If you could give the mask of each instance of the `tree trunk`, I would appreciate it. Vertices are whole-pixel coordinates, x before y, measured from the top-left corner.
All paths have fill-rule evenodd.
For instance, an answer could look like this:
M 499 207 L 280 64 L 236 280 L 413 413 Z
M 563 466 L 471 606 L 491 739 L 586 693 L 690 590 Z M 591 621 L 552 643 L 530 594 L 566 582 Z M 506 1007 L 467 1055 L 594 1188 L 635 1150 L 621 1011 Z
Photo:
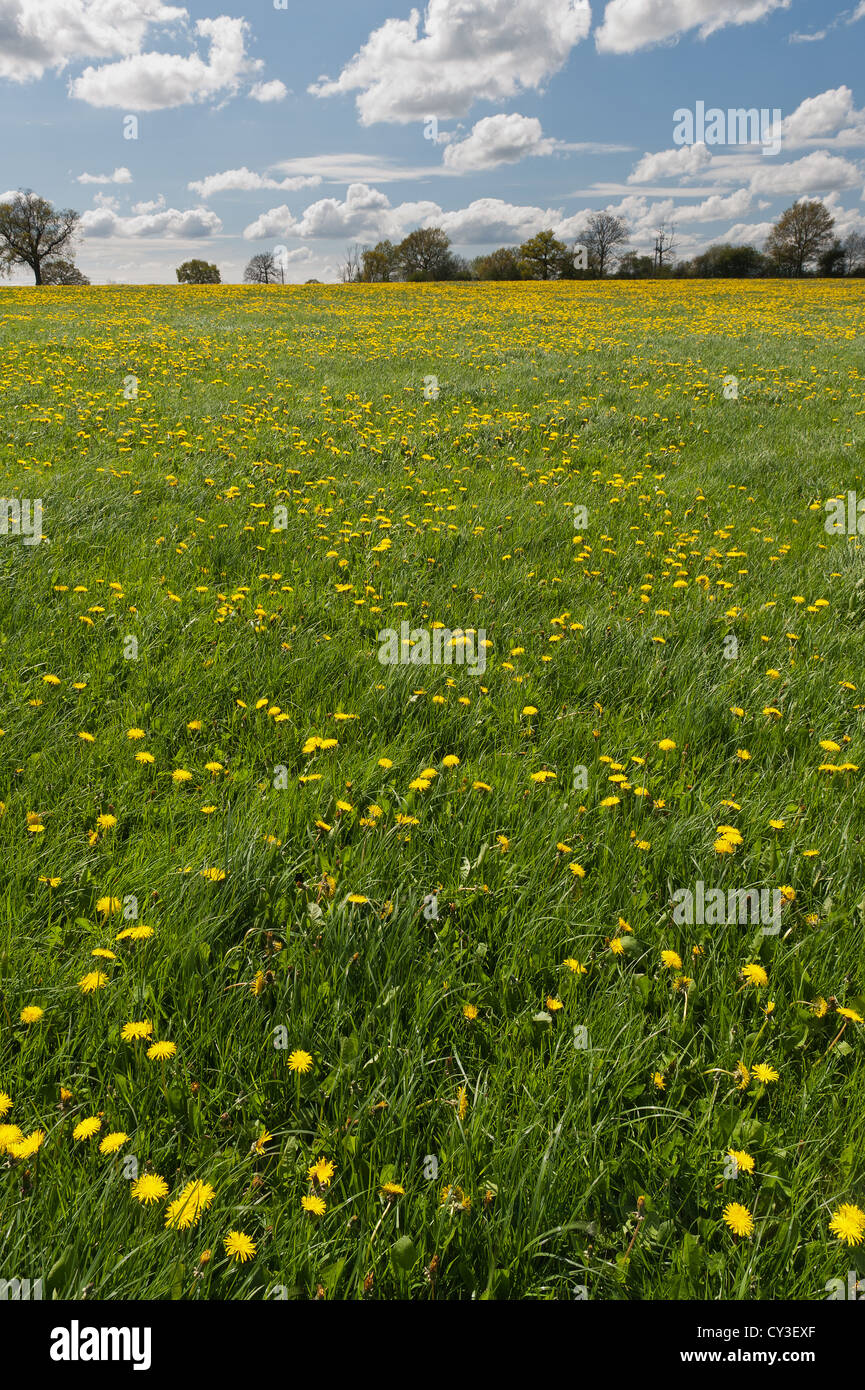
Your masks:
M 35 280 L 35 285 L 41 285 L 43 282 L 41 271 L 41 263 L 38 259 L 32 268 L 34 272 Z

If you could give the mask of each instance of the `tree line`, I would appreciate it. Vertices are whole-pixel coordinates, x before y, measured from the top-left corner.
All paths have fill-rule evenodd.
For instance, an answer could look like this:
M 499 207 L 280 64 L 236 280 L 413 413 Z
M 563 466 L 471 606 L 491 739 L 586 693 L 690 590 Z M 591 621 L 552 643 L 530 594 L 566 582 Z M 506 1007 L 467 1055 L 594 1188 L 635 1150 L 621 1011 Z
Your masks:
M 437 227 L 413 229 L 398 245 L 384 239 L 372 247 L 349 247 L 340 266 L 340 279 L 349 283 L 552 280 L 614 277 L 624 279 L 659 277 L 693 278 L 821 275 L 826 277 L 865 276 L 865 233 L 855 230 L 842 239 L 835 235 L 835 218 L 820 200 L 797 200 L 778 217 L 761 250 L 750 244 L 714 244 L 689 260 L 674 260 L 675 229 L 664 220 L 656 228 L 651 256 L 626 247 L 631 235 L 623 219 L 607 211 L 591 212 L 574 245 L 558 239 L 552 229 L 544 229 L 518 246 L 504 246 L 469 261 L 453 252 L 447 232 Z M 57 209 L 28 189 L 0 204 L 0 276 L 17 267 L 29 267 L 37 285 L 86 285 L 90 282 L 74 263 L 74 248 L 80 215 L 72 209 Z M 284 265 L 273 251 L 255 253 L 244 270 L 245 283 L 284 283 Z M 193 258 L 176 268 L 180 284 L 221 284 L 219 266 Z

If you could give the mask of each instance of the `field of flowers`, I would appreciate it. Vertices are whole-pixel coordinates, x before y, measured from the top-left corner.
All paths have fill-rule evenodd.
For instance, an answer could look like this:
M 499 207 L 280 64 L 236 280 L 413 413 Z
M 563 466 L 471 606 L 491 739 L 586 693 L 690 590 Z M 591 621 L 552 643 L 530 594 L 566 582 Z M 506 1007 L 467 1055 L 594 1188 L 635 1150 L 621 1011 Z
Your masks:
M 1 494 L 42 526 L 0 535 L 0 1278 L 43 1278 L 46 1298 L 825 1299 L 832 1280 L 865 1271 L 865 550 L 865 467 L 865 284 L 818 282 L 12 289 L 0 291 Z M 726 920 L 713 891 L 762 890 L 778 908 L 772 919 Z M 445 629 L 480 661 L 422 664 L 425 636 Z M 381 662 L 381 631 L 411 630 L 395 665 Z M 826 504 L 836 497 L 851 524 L 833 531 Z

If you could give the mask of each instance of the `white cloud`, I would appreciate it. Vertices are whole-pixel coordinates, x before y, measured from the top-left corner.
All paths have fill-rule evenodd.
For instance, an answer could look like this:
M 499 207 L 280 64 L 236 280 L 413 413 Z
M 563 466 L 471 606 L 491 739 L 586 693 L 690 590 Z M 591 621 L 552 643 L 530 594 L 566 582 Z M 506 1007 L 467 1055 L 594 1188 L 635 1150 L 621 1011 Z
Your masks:
M 734 225 L 718 240 L 732 244 L 753 244 L 759 249 L 769 234 L 774 224 L 768 220 L 763 222 L 749 224 L 739 223 Z
M 409 226 L 415 225 L 431 213 L 439 214 L 441 210 L 436 203 L 405 203 L 394 209 L 384 193 L 364 183 L 353 183 L 348 188 L 344 200 L 324 198 L 308 206 L 300 217 L 296 218 L 286 204 L 270 209 L 244 229 L 243 236 L 248 240 L 291 235 L 307 238 L 367 238 L 376 239 L 404 235 Z
M 321 177 L 317 175 L 303 175 L 276 180 L 270 177 L 261 175 L 244 167 L 229 170 L 207 176 L 202 179 L 189 182 L 187 187 L 201 198 L 208 199 L 216 194 L 232 191 L 278 190 L 287 191 L 296 191 L 306 187 L 315 187 L 321 183 Z
M 677 222 L 685 223 L 721 220 L 728 217 L 741 217 L 752 207 L 753 195 L 750 189 L 743 188 L 726 195 L 714 194 L 701 203 L 681 206 L 676 209 L 675 216 Z
M 466 172 L 494 168 L 503 164 L 517 162 L 524 157 L 551 154 L 556 146 L 554 140 L 544 137 L 539 119 L 512 113 L 487 117 L 477 122 L 466 138 L 447 145 L 444 150 L 443 163 L 455 172 Z
M 147 201 L 138 202 L 132 205 L 132 212 L 135 214 L 146 214 L 158 211 L 165 207 L 166 201 L 165 196 L 161 194 L 156 199 Z
M 746 24 L 761 19 L 775 10 L 789 8 L 790 0 L 609 0 L 605 8 L 603 23 L 594 33 L 598 51 L 619 53 L 632 52 L 699 26 L 699 37 L 705 38 L 725 26 Z
M 823 150 L 818 150 L 797 160 L 782 164 L 764 162 L 753 176 L 751 181 L 753 190 L 766 195 L 794 195 L 801 197 L 809 194 L 850 188 L 862 182 L 863 174 L 852 162 Z
M 865 145 L 865 111 L 857 110 L 851 89 L 843 85 L 806 99 L 782 122 L 782 142 L 785 148 L 797 148 L 817 143 L 846 147 Z
M 248 58 L 245 51 L 246 21 L 222 16 L 215 19 L 200 19 L 195 24 L 196 33 L 210 45 L 206 60 L 197 53 L 188 56 L 158 52 L 141 53 L 101 67 L 89 67 L 69 85 L 70 95 L 96 107 L 116 107 L 125 111 L 166 109 L 212 98 L 233 96 L 239 90 L 241 79 L 262 66 L 261 61 Z
M 261 103 L 269 103 L 281 101 L 289 94 L 289 90 L 281 80 L 272 80 L 265 82 L 259 82 L 253 85 L 248 94 L 250 98 Z
M 562 216 L 561 211 L 511 204 L 496 198 L 482 198 L 474 201 L 465 208 L 441 214 L 436 221 L 456 243 L 475 243 L 523 241 L 541 229 L 548 227 L 557 228 Z
M 61 69 L 70 61 L 87 58 L 106 58 L 137 53 L 149 27 L 156 24 L 164 25 L 186 18 L 186 9 L 167 5 L 160 0 L 0 0 L 0 77 L 17 82 L 39 79 L 47 69 Z
M 502 164 L 515 163 L 525 157 L 551 154 L 555 148 L 555 141 L 544 136 L 539 119 L 512 113 L 490 116 L 478 121 L 465 139 L 448 144 L 444 150 L 443 163 L 455 172 L 467 172 L 494 168 Z
M 92 175 L 88 173 L 84 173 L 78 176 L 76 181 L 82 184 L 124 184 L 133 182 L 130 170 L 123 165 L 115 168 L 111 175 Z
M 704 173 L 713 160 L 704 142 L 696 143 L 655 153 L 647 153 L 640 159 L 627 179 L 628 183 L 648 183 L 665 177 L 690 177 Z
M 166 237 L 198 239 L 216 234 L 222 227 L 221 220 L 209 209 L 199 207 L 185 210 L 171 208 L 146 212 L 130 217 L 122 217 L 109 208 L 86 211 L 81 217 L 80 228 L 85 237 L 112 237 L 133 238 Z
M 575 44 L 587 36 L 591 21 L 590 0 L 429 0 L 421 25 L 421 11 L 413 8 L 408 19 L 389 19 L 372 34 L 335 80 L 322 77 L 308 89 L 318 97 L 357 92 L 356 103 L 361 123 L 421 121 L 428 113 L 443 119 L 463 117 L 477 100 L 499 101 L 542 87 L 547 78 L 562 68 Z
M 822 41 L 826 37 L 828 30 L 825 29 L 811 33 L 792 32 L 789 36 L 789 42 L 794 43 L 805 43 Z

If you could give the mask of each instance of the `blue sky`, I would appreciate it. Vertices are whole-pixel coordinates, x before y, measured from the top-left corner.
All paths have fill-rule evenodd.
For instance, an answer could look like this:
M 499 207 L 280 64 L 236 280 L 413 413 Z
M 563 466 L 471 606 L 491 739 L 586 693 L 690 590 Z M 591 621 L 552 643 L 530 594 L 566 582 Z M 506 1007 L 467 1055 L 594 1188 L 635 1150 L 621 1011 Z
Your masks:
M 464 256 L 520 241 L 546 225 L 575 242 L 588 209 L 610 208 L 626 219 L 635 249 L 648 250 L 661 219 L 675 225 L 677 255 L 688 255 L 715 240 L 762 241 L 772 221 L 795 197 L 822 197 L 832 211 L 840 234 L 865 227 L 865 0 L 838 7 L 830 0 L 454 0 L 431 0 L 427 6 L 338 0 L 189 0 L 0 0 L 0 120 L 4 132 L 0 196 L 23 186 L 83 213 L 78 262 L 93 281 L 174 282 L 174 267 L 190 255 L 217 262 L 226 281 L 238 281 L 251 254 L 281 246 L 288 280 L 335 279 L 345 246 L 399 238 L 416 225 L 443 225 Z M 736 131 L 716 125 L 703 142 L 676 143 L 676 110 L 695 110 L 699 101 L 707 108 L 781 111 L 780 145 L 736 144 Z

